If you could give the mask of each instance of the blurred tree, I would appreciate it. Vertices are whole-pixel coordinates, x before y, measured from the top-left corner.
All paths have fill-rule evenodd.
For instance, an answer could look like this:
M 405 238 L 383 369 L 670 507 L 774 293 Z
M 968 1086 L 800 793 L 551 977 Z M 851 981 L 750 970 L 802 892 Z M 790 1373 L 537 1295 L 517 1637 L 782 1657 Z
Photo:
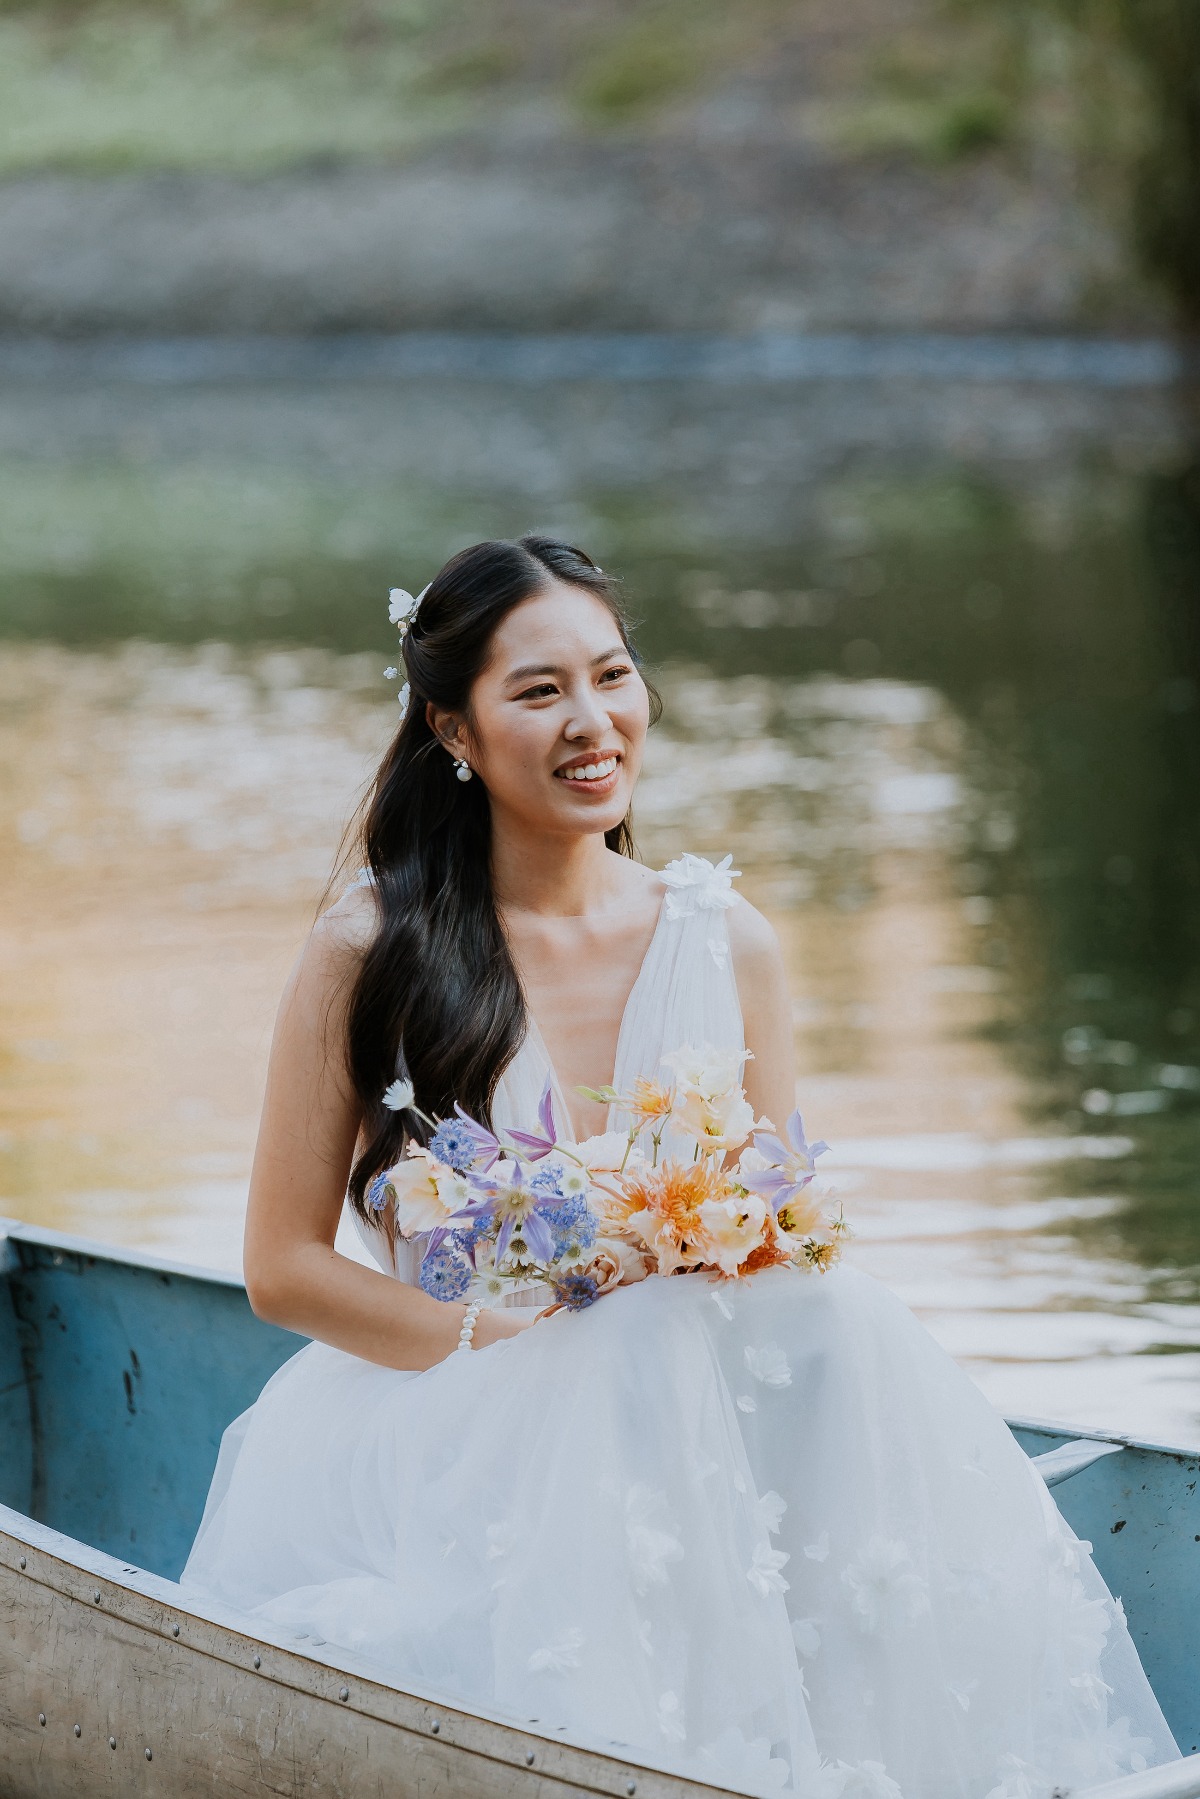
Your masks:
M 1126 54 L 1136 66 L 1147 100 L 1145 124 L 1134 183 L 1133 222 L 1138 249 L 1148 272 L 1169 289 L 1186 329 L 1200 330 L 1200 0 L 1040 0 L 1041 4 L 1065 15 L 1079 32 L 1106 40 L 1116 54 Z M 1001 0 L 1001 9 L 1009 12 L 1012 0 Z
M 1151 100 L 1151 134 L 1143 156 L 1135 197 L 1135 219 L 1139 245 L 1149 270 L 1167 283 L 1180 306 L 1186 325 L 1200 328 L 1200 4 L 1195 0 L 1108 0 L 1114 5 L 1122 35 L 1141 67 Z

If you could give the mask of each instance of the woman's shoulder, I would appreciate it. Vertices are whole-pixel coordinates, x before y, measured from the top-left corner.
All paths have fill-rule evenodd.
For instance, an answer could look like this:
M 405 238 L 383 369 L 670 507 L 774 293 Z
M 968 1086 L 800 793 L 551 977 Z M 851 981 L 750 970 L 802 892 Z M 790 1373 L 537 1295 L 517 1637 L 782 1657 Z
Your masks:
M 368 874 L 360 874 L 343 892 L 337 900 L 321 911 L 315 922 L 309 941 L 309 949 L 314 958 L 338 963 L 360 956 L 370 944 L 378 927 L 379 917 L 374 885 Z
M 731 959 L 739 992 L 745 1009 L 751 1004 L 762 1004 L 786 989 L 787 978 L 782 948 L 777 933 L 767 918 L 742 896 L 738 895 L 737 902 L 726 916 Z
M 307 1021 L 312 1030 L 325 1030 L 331 1011 L 340 1018 L 364 953 L 378 927 L 374 895 L 370 888 L 361 887 L 349 890 L 318 915 L 295 960 L 281 1002 L 281 1014 Z

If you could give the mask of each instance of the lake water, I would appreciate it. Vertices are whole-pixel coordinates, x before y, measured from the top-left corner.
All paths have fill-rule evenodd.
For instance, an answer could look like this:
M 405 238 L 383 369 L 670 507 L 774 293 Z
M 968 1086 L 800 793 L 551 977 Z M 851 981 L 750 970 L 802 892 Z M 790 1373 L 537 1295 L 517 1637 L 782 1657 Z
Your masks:
M 625 577 L 667 711 L 652 741 L 635 821 L 645 858 L 733 851 L 744 889 L 777 923 L 789 961 L 805 1122 L 836 1146 L 829 1165 L 856 1231 L 853 1259 L 897 1289 L 1002 1408 L 1200 1446 L 1200 485 L 1179 401 L 1165 387 L 892 378 L 667 380 L 407 374 L 145 379 L 50 367 L 0 370 L 0 1213 L 213 1266 L 234 1267 L 274 1002 L 324 889 L 340 834 L 395 719 L 386 589 L 422 586 L 448 552 L 480 536 L 538 527 L 570 534 Z

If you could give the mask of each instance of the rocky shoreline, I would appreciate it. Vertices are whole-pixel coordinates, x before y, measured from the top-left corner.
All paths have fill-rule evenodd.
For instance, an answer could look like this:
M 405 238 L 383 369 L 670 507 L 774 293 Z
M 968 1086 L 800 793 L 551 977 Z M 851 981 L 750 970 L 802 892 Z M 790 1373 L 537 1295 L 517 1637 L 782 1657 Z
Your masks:
M 996 156 L 940 167 L 898 157 L 841 159 L 794 140 L 689 135 L 609 142 L 536 135 L 518 144 L 449 143 L 391 168 L 352 166 L 240 177 L 199 171 L 85 175 L 41 172 L 0 181 L 0 332 L 37 334 L 306 333 L 415 330 L 692 330 L 736 333 L 871 330 L 1162 331 L 1167 319 L 1129 279 L 1126 251 L 1115 231 L 1050 184 L 1032 185 Z

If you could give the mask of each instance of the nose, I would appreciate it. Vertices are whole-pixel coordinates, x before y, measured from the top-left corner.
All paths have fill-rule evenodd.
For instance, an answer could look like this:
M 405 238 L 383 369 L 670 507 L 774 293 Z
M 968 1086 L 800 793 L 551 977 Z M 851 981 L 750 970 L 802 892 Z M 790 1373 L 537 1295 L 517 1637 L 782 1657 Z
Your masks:
M 585 741 L 603 736 L 611 727 L 611 718 L 603 696 L 589 683 L 571 695 L 572 703 L 564 734 L 570 741 Z

